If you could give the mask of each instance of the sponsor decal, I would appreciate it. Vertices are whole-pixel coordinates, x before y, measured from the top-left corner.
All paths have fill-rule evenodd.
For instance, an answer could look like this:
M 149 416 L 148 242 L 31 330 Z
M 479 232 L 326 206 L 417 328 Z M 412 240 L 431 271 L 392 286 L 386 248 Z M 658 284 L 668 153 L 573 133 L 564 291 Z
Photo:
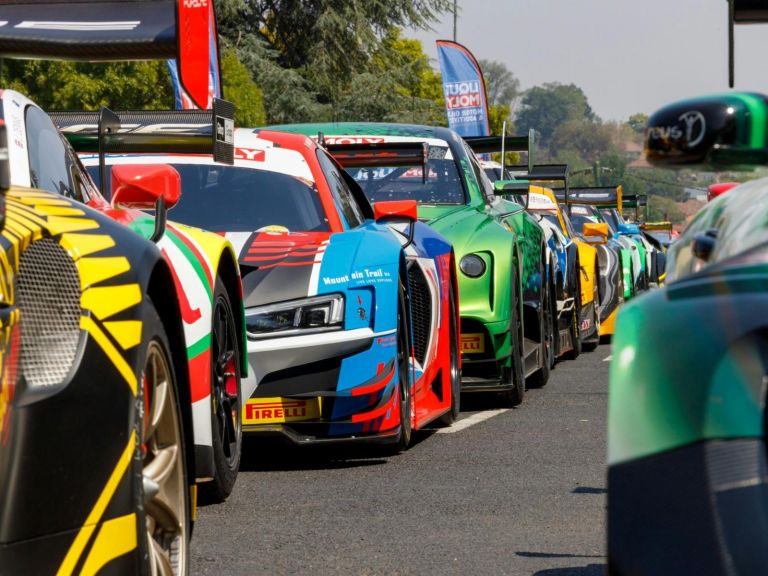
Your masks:
M 462 82 L 445 83 L 444 87 L 444 91 L 446 102 L 446 109 L 451 110 L 466 108 L 475 108 L 483 105 L 482 94 L 481 92 L 482 88 L 479 81 L 466 81 Z
M 592 325 L 592 320 L 590 319 L 585 319 L 581 321 L 580 326 L 580 330 L 583 331 L 590 329 Z
M 382 137 L 370 137 L 340 136 L 334 137 L 325 137 L 325 141 L 327 145 L 340 145 L 363 144 L 373 144 L 384 143 L 385 139 Z
M 706 131 L 706 118 L 700 111 L 689 111 L 682 114 L 678 117 L 678 124 L 671 126 L 656 126 L 649 128 L 649 138 L 656 140 L 678 141 L 683 140 L 686 146 L 692 148 L 698 145 L 703 141 Z
M 475 354 L 485 352 L 484 339 L 483 334 L 462 334 L 460 340 L 460 349 L 462 353 Z
M 234 121 L 228 118 L 216 116 L 216 139 L 218 142 L 222 142 L 226 144 L 234 144 Z
M 307 400 L 283 398 L 277 398 L 261 398 L 248 400 L 244 406 L 243 419 L 243 424 L 273 424 L 315 419 L 320 417 L 320 398 Z
M 184 0 L 183 4 L 185 8 L 193 9 L 198 8 L 208 8 L 208 0 Z
M 357 284 L 386 283 L 392 282 L 391 273 L 380 268 L 373 269 L 371 268 L 363 268 L 365 269 L 353 271 L 349 274 L 339 276 L 331 277 L 326 276 L 321 278 L 321 281 L 324 286 L 330 286 L 347 284 L 353 281 Z
M 245 148 L 241 148 L 237 147 L 239 148 L 235 148 L 235 153 L 234 155 L 235 159 L 246 160 L 252 161 L 261 162 L 265 161 L 265 151 L 263 150 Z

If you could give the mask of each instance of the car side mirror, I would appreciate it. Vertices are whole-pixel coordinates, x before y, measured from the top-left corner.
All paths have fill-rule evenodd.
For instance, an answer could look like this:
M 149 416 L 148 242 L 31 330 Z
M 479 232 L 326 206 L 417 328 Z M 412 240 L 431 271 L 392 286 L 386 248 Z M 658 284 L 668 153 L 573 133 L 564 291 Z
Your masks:
M 177 204 L 181 194 L 181 180 L 178 171 L 170 165 L 164 164 L 155 165 L 114 165 L 111 170 L 111 181 L 112 203 L 113 207 L 123 207 L 144 210 L 155 210 L 155 230 L 151 239 L 154 243 L 163 236 L 165 228 L 167 210 Z
M 690 99 L 671 104 L 659 110 L 649 118 L 645 141 L 645 155 L 651 164 L 668 167 L 697 165 L 714 168 L 745 169 L 768 163 L 768 143 L 766 139 L 766 115 L 768 111 L 768 96 L 733 92 L 728 94 Z
M 415 224 L 417 221 L 417 204 L 415 200 L 400 200 L 398 201 L 379 201 L 374 204 L 374 218 L 377 223 L 393 223 L 406 221 L 408 224 L 407 234 L 402 232 L 396 228 L 393 228 L 407 238 L 403 248 L 408 247 L 413 241 L 415 229 Z
M 494 191 L 496 195 L 510 195 L 520 198 L 522 204 L 527 208 L 529 199 L 530 187 L 530 182 L 526 180 L 497 180 L 494 184 Z
M 417 204 L 415 200 L 401 200 L 397 201 L 379 201 L 374 204 L 374 217 L 377 223 L 386 220 L 404 219 L 414 223 L 417 219 Z
M 606 223 L 584 223 L 582 231 L 582 235 L 588 240 L 593 243 L 600 244 L 604 244 L 608 242 L 609 235 L 608 226 Z
M 696 257 L 703 261 L 708 261 L 716 245 L 718 230 L 716 229 L 710 229 L 703 232 L 696 234 L 692 243 L 692 251 L 695 257 Z

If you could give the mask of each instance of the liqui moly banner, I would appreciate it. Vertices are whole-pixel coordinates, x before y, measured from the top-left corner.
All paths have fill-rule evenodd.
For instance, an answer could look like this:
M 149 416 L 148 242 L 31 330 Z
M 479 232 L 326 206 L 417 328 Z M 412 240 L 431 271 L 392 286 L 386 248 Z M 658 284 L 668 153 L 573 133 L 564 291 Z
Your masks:
M 180 0 L 179 11 L 180 18 L 186 18 L 189 22 L 188 26 L 198 32 L 203 32 L 196 37 L 201 39 L 207 35 L 208 43 L 192 43 L 188 48 L 189 52 L 194 53 L 186 57 L 191 66 L 208 65 L 208 95 L 206 109 L 210 109 L 214 98 L 222 98 L 221 81 L 219 66 L 218 41 L 216 30 L 215 17 L 212 0 Z M 173 86 L 176 109 L 195 109 L 199 108 L 190 96 L 181 86 L 179 82 L 179 72 L 176 60 L 168 60 L 168 66 Z
M 462 136 L 486 136 L 490 134 L 487 107 L 487 99 L 484 81 L 479 65 L 469 50 L 454 41 L 438 40 L 437 44 L 439 60 L 442 77 L 444 96 L 449 127 Z

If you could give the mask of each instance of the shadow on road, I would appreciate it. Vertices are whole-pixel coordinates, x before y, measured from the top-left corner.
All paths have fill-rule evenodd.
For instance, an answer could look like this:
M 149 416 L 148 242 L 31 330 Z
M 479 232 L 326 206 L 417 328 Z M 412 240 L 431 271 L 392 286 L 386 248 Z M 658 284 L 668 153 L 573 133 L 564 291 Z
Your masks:
M 249 438 L 245 437 L 243 443 L 240 471 L 248 472 L 341 469 L 387 464 L 390 459 L 399 457 L 388 452 L 388 446 L 371 443 L 350 445 L 319 445 L 297 446 L 279 438 Z M 412 451 L 422 442 L 433 434 L 435 430 L 422 430 L 414 433 L 408 451 Z
M 525 551 L 518 551 L 514 554 L 518 556 L 530 558 L 603 558 L 605 556 L 599 555 L 560 553 L 531 552 Z
M 604 564 L 589 564 L 591 565 L 580 567 L 560 568 L 546 569 L 534 573 L 533 576 L 604 576 L 606 567 Z
M 607 488 L 592 487 L 584 486 L 579 486 L 572 491 L 573 494 L 607 494 Z
M 467 412 L 499 409 L 504 408 L 509 408 L 500 394 L 492 392 L 474 392 L 470 393 L 463 393 L 461 397 L 461 412 Z

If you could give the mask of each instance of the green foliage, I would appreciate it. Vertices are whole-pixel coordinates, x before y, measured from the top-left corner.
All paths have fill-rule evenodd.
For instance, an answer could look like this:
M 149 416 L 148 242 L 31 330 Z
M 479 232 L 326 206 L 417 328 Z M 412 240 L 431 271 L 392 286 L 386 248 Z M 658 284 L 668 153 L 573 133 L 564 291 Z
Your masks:
M 235 104 L 235 122 L 237 126 L 250 127 L 260 126 L 266 123 L 266 114 L 264 108 L 264 101 L 261 89 L 254 83 L 248 70 L 238 59 L 234 49 L 224 49 L 221 55 L 221 69 L 224 97 Z
M 674 224 L 679 224 L 685 222 L 686 216 L 684 212 L 679 206 L 677 202 L 669 198 L 654 195 L 650 195 L 648 199 L 648 221 L 670 221 Z
M 603 156 L 616 149 L 613 143 L 611 129 L 606 125 L 594 122 L 577 121 L 573 120 L 559 125 L 552 134 L 550 148 L 557 150 L 561 153 L 567 150 L 575 151 L 581 159 L 589 163 L 596 161 Z
M 115 109 L 165 109 L 173 107 L 173 93 L 167 66 L 164 61 L 98 64 L 71 62 L 24 60 L 6 60 L 2 60 L 2 74 L 0 78 L 0 85 L 20 92 L 28 96 L 44 109 L 59 110 L 98 110 L 102 105 Z
M 631 115 L 627 123 L 634 132 L 638 134 L 643 134 L 649 118 L 648 114 L 639 113 Z
M 491 135 L 501 135 L 505 120 L 507 122 L 506 131 L 508 135 L 514 134 L 514 126 L 511 117 L 511 113 L 509 105 L 504 105 L 499 104 L 495 105 L 489 105 L 488 112 L 490 129 Z
M 548 83 L 541 86 L 536 86 L 524 92 L 515 120 L 518 131 L 527 132 L 530 128 L 535 129 L 540 136 L 543 144 L 548 145 L 555 132 L 560 125 L 570 122 L 580 122 L 597 120 L 582 89 L 573 84 L 565 85 L 557 83 Z
M 421 118 L 430 118 L 437 109 L 429 104 L 441 96 L 431 92 L 435 85 L 417 86 L 419 73 L 427 74 L 420 62 L 427 63 L 426 57 L 414 57 L 414 45 L 401 41 L 393 31 L 397 28 L 425 28 L 452 4 L 447 0 L 350 0 L 343 2 L 336 0 L 222 0 L 218 6 L 218 24 L 223 43 L 236 49 L 238 56 L 251 72 L 255 81 L 263 90 L 268 122 L 318 121 L 345 118 L 358 113 L 369 119 L 408 112 Z M 353 102 L 366 89 L 383 91 L 394 87 L 397 93 L 390 98 L 394 108 L 385 111 L 384 93 L 376 93 L 375 103 Z M 397 68 L 396 61 L 400 58 L 421 71 L 403 81 L 408 69 Z M 382 58 L 388 54 L 397 56 L 382 73 Z M 381 78 L 380 74 L 391 74 L 401 78 Z
M 487 60 L 480 60 L 479 62 L 485 82 L 489 106 L 501 105 L 509 107 L 518 98 L 520 90 L 520 82 L 503 62 Z

